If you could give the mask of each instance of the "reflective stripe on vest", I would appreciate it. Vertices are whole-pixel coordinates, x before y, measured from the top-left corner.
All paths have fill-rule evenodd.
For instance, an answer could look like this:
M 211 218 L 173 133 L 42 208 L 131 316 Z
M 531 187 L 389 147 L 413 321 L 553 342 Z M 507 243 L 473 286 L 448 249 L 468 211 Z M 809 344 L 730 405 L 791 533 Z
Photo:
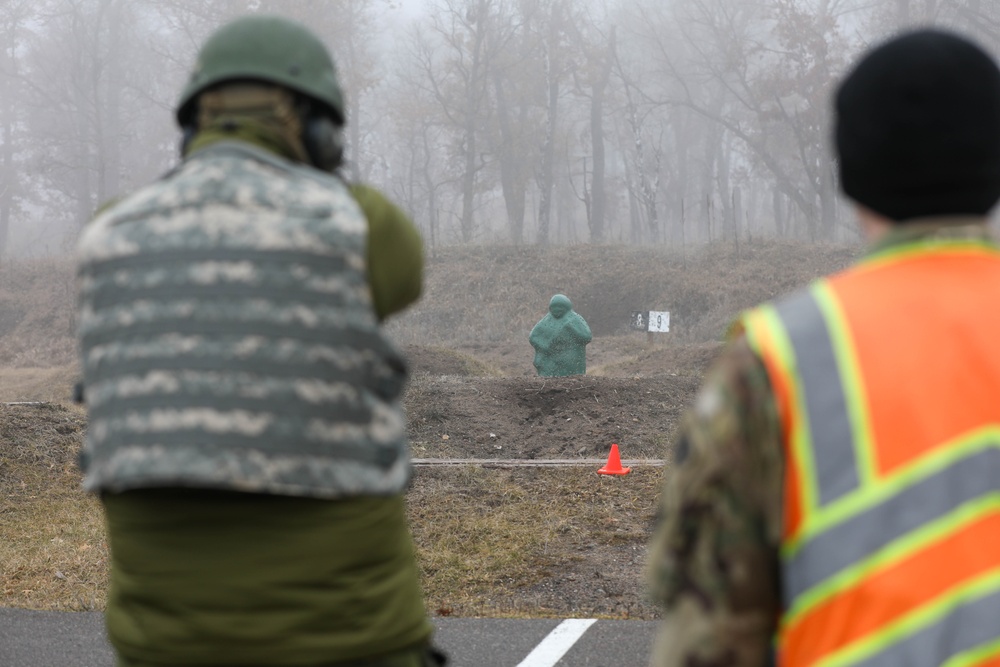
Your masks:
M 749 342 L 763 360 L 774 387 L 786 441 L 785 528 L 782 549 L 785 610 L 778 644 L 783 665 L 979 665 L 1000 659 L 1000 356 L 994 351 L 1000 338 L 1000 254 L 977 244 L 925 244 L 862 265 L 785 300 L 750 312 L 744 321 Z M 963 345 L 939 344 L 958 335 Z

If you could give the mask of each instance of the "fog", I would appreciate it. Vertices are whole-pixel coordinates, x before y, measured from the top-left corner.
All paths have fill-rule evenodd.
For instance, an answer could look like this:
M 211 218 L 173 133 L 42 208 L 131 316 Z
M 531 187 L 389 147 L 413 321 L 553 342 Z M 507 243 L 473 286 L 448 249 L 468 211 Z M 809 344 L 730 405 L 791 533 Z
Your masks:
M 343 176 L 379 186 L 413 216 L 429 245 L 623 243 L 682 247 L 721 238 L 790 237 L 813 241 L 856 239 L 850 211 L 837 193 L 836 170 L 829 148 L 830 94 L 846 67 L 867 47 L 906 26 L 936 24 L 971 34 L 995 54 L 1000 43 L 1000 4 L 989 0 L 447 0 L 0 0 L 0 260 L 66 254 L 97 207 L 150 181 L 176 163 L 179 134 L 173 120 L 174 104 L 202 40 L 227 19 L 248 12 L 278 13 L 305 22 L 325 40 L 336 58 L 348 105 L 348 160 Z

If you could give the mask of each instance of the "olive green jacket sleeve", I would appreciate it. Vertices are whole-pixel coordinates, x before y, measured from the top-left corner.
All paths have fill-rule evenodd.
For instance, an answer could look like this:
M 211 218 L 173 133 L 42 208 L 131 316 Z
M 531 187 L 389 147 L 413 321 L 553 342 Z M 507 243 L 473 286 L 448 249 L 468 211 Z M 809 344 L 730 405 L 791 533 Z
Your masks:
M 376 313 L 381 320 L 406 308 L 419 298 L 422 290 L 423 260 L 423 244 L 418 230 L 405 213 L 374 188 L 359 184 L 351 184 L 350 190 L 368 220 L 369 228 L 368 263 L 370 284 Z

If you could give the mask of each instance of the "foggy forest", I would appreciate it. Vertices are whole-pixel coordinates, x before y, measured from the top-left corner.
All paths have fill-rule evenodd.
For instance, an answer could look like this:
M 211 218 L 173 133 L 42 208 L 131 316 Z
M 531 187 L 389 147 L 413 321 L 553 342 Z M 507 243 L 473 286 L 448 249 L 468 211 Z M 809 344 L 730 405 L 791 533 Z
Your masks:
M 524 245 L 614 243 L 683 247 L 722 238 L 789 237 L 810 242 L 855 240 L 851 212 L 839 195 L 829 141 L 830 97 L 838 79 L 864 49 L 904 27 L 931 24 L 962 30 L 996 55 L 1000 46 L 1000 3 L 987 0 L 358 0 L 0 0 L 0 261 L 71 253 L 78 233 L 101 204 L 150 182 L 177 162 L 179 133 L 173 119 L 174 104 L 204 39 L 229 18 L 249 12 L 277 13 L 300 20 L 319 33 L 334 54 L 348 107 L 346 179 L 377 184 L 414 217 L 428 245 L 487 244 Z

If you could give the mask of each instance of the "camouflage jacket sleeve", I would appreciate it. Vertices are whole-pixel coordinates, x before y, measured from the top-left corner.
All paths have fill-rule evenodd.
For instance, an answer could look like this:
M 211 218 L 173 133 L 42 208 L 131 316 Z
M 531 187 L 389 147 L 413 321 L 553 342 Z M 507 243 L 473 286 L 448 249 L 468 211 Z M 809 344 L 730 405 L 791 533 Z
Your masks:
M 654 651 L 653 665 L 657 667 L 756 666 L 770 664 L 771 645 L 780 611 L 778 544 L 780 539 L 783 480 L 783 460 L 777 411 L 765 369 L 743 339 L 730 343 L 710 372 L 693 408 L 687 413 L 675 450 L 675 460 L 662 494 L 659 524 L 650 550 L 648 576 L 652 596 L 664 608 L 664 620 Z

